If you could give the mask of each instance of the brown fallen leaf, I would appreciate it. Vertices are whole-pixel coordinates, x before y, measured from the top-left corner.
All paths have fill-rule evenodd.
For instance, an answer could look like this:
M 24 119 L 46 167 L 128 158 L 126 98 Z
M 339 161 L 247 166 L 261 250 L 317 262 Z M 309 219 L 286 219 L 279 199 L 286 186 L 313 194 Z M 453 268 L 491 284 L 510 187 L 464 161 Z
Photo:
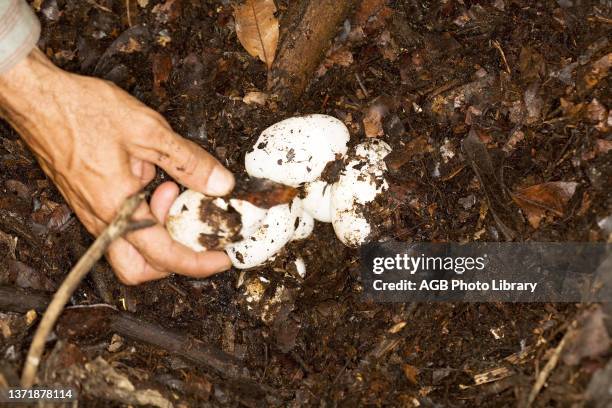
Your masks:
M 172 59 L 169 55 L 157 53 L 152 56 L 153 85 L 153 89 L 155 94 L 160 98 L 165 96 L 165 91 L 162 86 L 163 84 L 167 82 L 170 76 L 173 66 Z
M 350 66 L 353 62 L 353 55 L 351 51 L 345 48 L 339 48 L 326 57 L 324 61 L 320 65 L 316 72 L 316 76 L 320 77 L 326 74 L 329 69 L 336 65 L 339 66 L 346 67 Z
M 384 131 L 382 123 L 382 120 L 388 111 L 384 106 L 378 105 L 372 105 L 368 110 L 363 120 L 363 122 L 365 133 L 367 138 L 379 137 L 384 135 Z
M 428 141 L 427 137 L 420 135 L 411 140 L 402 148 L 393 150 L 385 159 L 385 161 L 390 169 L 395 171 L 399 169 L 411 160 L 414 156 L 432 152 L 433 148 Z
M 367 26 L 368 29 L 373 31 L 378 29 L 384 27 L 386 19 L 392 14 L 392 9 L 386 6 L 387 0 L 365 0 L 362 1 L 353 18 L 356 28 L 363 28 Z
M 250 55 L 257 57 L 269 67 L 270 69 L 274 60 L 279 38 L 279 26 L 278 19 L 273 15 L 276 11 L 276 7 L 273 0 L 246 0 L 243 4 L 235 7 L 234 12 L 235 25 L 238 38 L 241 44 Z
M 243 102 L 247 104 L 252 104 L 265 105 L 265 104 L 268 99 L 269 95 L 265 93 L 257 91 L 251 91 L 247 93 L 246 93 L 244 97 L 243 98 Z
M 580 89 L 585 90 L 589 90 L 596 86 L 600 81 L 608 75 L 609 70 L 612 65 L 612 53 L 608 53 L 596 61 L 592 64 L 589 70 L 584 76 L 580 85 Z
M 548 210 L 558 217 L 563 216 L 566 205 L 574 194 L 578 183 L 574 182 L 548 182 L 517 190 L 515 193 L 511 194 L 512 198 L 521 208 L 525 213 L 532 228 L 538 228 L 542 219 Z
M 118 51 L 128 54 L 141 51 L 143 49 L 142 45 L 137 39 L 130 37 L 127 42 L 127 43 L 118 45 Z
M 408 381 L 413 384 L 417 384 L 418 380 L 417 381 L 417 377 L 419 373 L 419 369 L 413 366 L 408 364 L 404 364 L 402 367 L 405 376 Z
M 596 142 L 597 153 L 602 155 L 606 154 L 612 150 L 612 141 L 607 140 L 603 139 L 597 139 Z
M 586 113 L 586 119 L 593 123 L 597 123 L 602 121 L 606 119 L 608 115 L 608 112 L 605 106 L 600 103 L 595 97 L 587 106 Z
M 387 95 L 381 95 L 373 100 L 370 104 L 365 114 L 363 121 L 364 129 L 367 138 L 383 136 L 385 132 L 383 128 L 383 120 L 387 114 L 396 110 L 398 106 L 397 100 Z
M 235 198 L 247 201 L 261 208 L 267 209 L 277 205 L 290 203 L 297 194 L 298 190 L 292 187 L 287 186 L 264 179 L 253 178 L 243 179 L 238 180 L 232 194 Z
M 157 20 L 162 23 L 168 23 L 172 22 L 178 18 L 181 14 L 181 0 L 168 0 L 163 3 L 158 4 L 152 9 L 152 13 L 156 15 Z

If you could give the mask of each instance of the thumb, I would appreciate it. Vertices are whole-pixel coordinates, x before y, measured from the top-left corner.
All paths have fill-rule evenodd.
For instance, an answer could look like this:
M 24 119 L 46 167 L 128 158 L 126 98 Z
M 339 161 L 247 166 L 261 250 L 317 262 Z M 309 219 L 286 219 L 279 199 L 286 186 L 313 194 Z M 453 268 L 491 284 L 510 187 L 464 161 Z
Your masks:
M 233 188 L 235 183 L 233 175 L 210 154 L 196 144 L 178 135 L 168 128 L 160 127 L 158 136 L 148 138 L 154 145 L 145 149 L 145 157 L 140 158 L 154 163 L 163 169 L 179 183 L 191 189 L 213 196 L 220 196 L 228 194 Z

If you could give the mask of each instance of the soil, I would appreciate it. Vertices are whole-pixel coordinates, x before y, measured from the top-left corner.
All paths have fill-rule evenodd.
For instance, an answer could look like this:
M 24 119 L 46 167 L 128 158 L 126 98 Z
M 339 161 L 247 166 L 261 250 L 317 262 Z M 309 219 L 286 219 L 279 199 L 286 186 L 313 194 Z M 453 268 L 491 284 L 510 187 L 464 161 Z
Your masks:
M 351 146 L 367 138 L 363 118 L 383 128 L 383 137 L 394 149 L 388 158 L 390 194 L 384 209 L 388 214 L 383 236 L 408 242 L 531 241 L 610 241 L 612 152 L 610 70 L 612 5 L 605 1 L 452 0 L 448 1 L 367 1 L 341 29 L 327 57 L 292 111 L 272 96 L 263 104 L 243 102 L 244 95 L 252 91 L 266 92 L 267 66 L 244 52 L 236 37 L 230 1 L 180 0 L 121 1 L 33 0 L 44 28 L 39 45 L 56 64 L 67 70 L 110 80 L 165 116 L 175 131 L 211 152 L 240 178 L 244 176 L 243 158 L 264 128 L 280 120 L 297 114 L 324 113 L 343 119 L 351 131 Z M 252 380 L 268 390 L 255 397 L 217 373 L 156 347 L 115 335 L 112 331 L 93 331 L 88 338 L 71 338 L 59 327 L 42 364 L 50 382 L 75 381 L 76 367 L 89 367 L 89 377 L 109 368 L 95 358 L 100 357 L 140 390 L 156 390 L 176 406 L 276 405 L 281 406 L 514 406 L 523 402 L 554 349 L 577 317 L 596 313 L 598 305 L 558 304 L 454 303 L 383 304 L 362 301 L 358 270 L 359 250 L 343 247 L 328 224 L 317 223 L 313 236 L 302 242 L 294 242 L 270 265 L 243 272 L 235 269 L 204 281 L 178 276 L 134 287 L 124 287 L 115 280 L 106 262 L 99 264 L 70 300 L 73 305 L 108 303 L 141 319 L 192 337 L 237 358 Z M 0 284 L 53 292 L 92 240 L 10 127 L 3 122 L 0 131 Z M 534 406 L 572 406 L 584 403 L 591 378 L 611 358 L 609 347 L 602 350 L 587 349 L 578 362 L 560 361 L 538 396 Z M 0 327 L 12 328 L 0 338 L 0 378 L 11 379 L 20 371 L 33 331 L 24 314 L 0 312 Z M 83 406 L 125 406 L 130 400 L 89 391 L 80 396 Z M 471 157 L 461 144 L 471 134 L 484 146 L 485 157 Z M 575 183 L 571 194 L 551 194 L 549 182 Z M 508 372 L 480 385 L 475 378 L 499 366 Z M 294 260 L 301 255 L 308 269 L 304 280 L 295 271 Z M 478 160 L 490 160 L 493 174 L 479 174 Z M 289 2 L 277 1 L 281 26 Z M 524 351 L 521 361 L 509 364 L 507 357 Z M 153 186 L 169 177 L 160 172 Z M 529 194 L 530 208 L 520 194 Z

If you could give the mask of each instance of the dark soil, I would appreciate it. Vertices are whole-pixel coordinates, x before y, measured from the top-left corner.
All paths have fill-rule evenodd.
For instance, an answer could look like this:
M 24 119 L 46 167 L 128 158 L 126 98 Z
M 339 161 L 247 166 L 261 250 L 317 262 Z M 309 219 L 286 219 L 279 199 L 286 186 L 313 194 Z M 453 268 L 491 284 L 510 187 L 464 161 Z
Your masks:
M 343 120 L 351 130 L 351 145 L 366 139 L 363 122 L 370 109 L 383 105 L 383 137 L 395 150 L 388 159 L 390 191 L 384 235 L 406 241 L 503 241 L 509 238 L 520 241 L 610 241 L 612 153 L 610 137 L 612 97 L 605 59 L 612 51 L 611 7 L 608 1 L 459 0 L 376 2 L 366 19 L 352 18 L 333 43 L 334 52 L 350 51 L 354 60 L 344 66 L 328 59 L 294 109 L 286 112 L 273 97 L 264 105 L 243 103 L 245 93 L 266 90 L 266 66 L 246 53 L 236 38 L 230 1 L 176 0 L 143 2 L 111 0 L 43 0 L 38 14 L 44 26 L 39 47 L 62 69 L 111 80 L 165 116 L 176 131 L 206 148 L 240 177 L 244 176 L 243 158 L 264 128 L 282 119 L 304 113 L 327 113 Z M 43 360 L 52 382 L 72 381 L 69 368 L 101 357 L 139 389 L 155 389 L 177 406 L 223 405 L 338 406 L 514 406 L 523 401 L 572 321 L 592 305 L 465 303 L 378 304 L 362 302 L 357 251 L 342 246 L 328 224 L 317 224 L 311 238 L 293 244 L 271 265 L 244 272 L 234 270 L 203 281 L 178 276 L 128 289 L 116 282 L 107 264 L 98 265 L 71 300 L 74 305 L 107 303 L 236 356 L 253 380 L 266 386 L 267 397 L 255 397 L 211 371 L 152 346 L 116 337 L 110 330 L 75 340 L 60 332 L 47 348 L 55 358 Z M 8 124 L 0 128 L 0 254 L 0 283 L 51 292 L 92 241 Z M 606 365 L 611 353 L 587 353 L 573 366 L 561 361 L 536 399 L 536 406 L 569 406 L 584 403 L 591 375 Z M 0 380 L 19 373 L 33 332 L 23 314 L 0 313 L 0 326 L 12 327 L 11 335 L 0 337 Z M 523 188 L 553 181 L 578 184 L 566 201 L 550 203 L 550 197 L 530 197 L 557 211 L 545 211 L 537 224 L 512 196 Z M 460 144 L 472 132 L 488 148 L 498 178 L 477 177 Z M 497 367 L 508 367 L 508 374 L 479 386 L 473 377 Z M 86 393 L 81 398 L 84 406 L 124 406 Z M 249 303 L 245 294 L 263 276 L 263 300 Z M 303 282 L 295 273 L 294 257 L 303 256 L 308 270 Z M 515 364 L 503 359 L 523 350 L 526 357 Z M 281 24 L 288 2 L 278 1 Z M 10 236 L 18 239 L 13 259 Z

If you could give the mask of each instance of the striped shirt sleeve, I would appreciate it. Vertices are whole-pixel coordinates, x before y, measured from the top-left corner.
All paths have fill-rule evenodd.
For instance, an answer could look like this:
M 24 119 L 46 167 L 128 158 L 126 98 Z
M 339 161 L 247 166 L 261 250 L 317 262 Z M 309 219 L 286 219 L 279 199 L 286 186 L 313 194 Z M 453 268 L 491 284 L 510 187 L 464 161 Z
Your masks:
M 30 51 L 34 48 L 39 38 L 40 32 L 40 24 L 34 13 L 25 0 L 0 0 L 0 74 L 7 71 L 28 55 Z

